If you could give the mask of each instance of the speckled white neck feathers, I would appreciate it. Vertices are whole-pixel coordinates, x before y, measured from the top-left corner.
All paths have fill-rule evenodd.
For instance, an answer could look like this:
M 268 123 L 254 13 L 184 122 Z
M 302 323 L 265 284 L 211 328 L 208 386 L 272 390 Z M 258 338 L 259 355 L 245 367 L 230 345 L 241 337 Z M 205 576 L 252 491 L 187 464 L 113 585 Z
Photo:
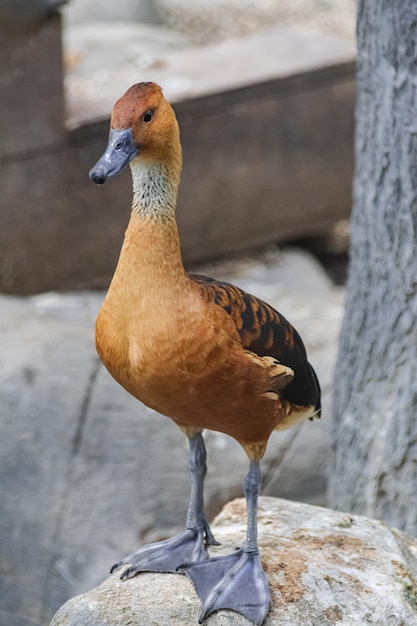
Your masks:
M 178 189 L 178 178 L 169 166 L 153 161 L 142 161 L 138 159 L 130 163 L 132 177 L 133 189 L 132 212 L 139 213 L 151 217 L 161 217 L 175 214 Z

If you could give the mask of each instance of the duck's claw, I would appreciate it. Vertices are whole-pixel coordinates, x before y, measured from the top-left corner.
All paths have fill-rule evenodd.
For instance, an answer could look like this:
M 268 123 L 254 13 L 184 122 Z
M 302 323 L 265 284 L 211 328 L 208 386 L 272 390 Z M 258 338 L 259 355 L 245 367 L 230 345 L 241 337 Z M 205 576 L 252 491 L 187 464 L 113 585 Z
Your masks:
M 202 602 L 202 609 L 199 621 L 200 625 L 212 612 L 222 609 L 230 609 L 238 612 L 258 626 L 263 623 L 269 610 L 271 601 L 267 578 L 264 572 L 257 552 L 249 552 L 244 549 L 240 549 L 232 554 L 202 561 L 197 563 L 184 565 L 181 570 L 189 576 Z
M 126 565 L 130 565 L 121 574 L 120 578 L 123 580 L 134 576 L 140 572 L 160 572 L 183 573 L 178 571 L 179 567 L 186 563 L 192 563 L 207 559 L 208 557 L 205 545 L 215 538 L 211 536 L 206 539 L 205 532 L 201 530 L 188 529 L 170 539 L 148 545 L 130 554 L 120 561 L 112 566 L 109 573 L 113 573 Z

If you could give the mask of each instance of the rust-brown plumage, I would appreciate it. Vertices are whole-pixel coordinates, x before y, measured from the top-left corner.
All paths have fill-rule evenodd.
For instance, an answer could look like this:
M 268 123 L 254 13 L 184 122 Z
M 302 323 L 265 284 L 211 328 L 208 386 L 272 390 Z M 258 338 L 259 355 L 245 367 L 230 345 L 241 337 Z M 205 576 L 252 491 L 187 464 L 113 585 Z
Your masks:
M 124 579 L 143 571 L 180 571 L 190 576 L 203 603 L 202 619 L 218 608 L 232 608 L 261 625 L 270 607 L 268 585 L 259 560 L 256 533 L 257 501 L 261 480 L 259 463 L 273 429 L 287 428 L 303 419 L 320 415 L 320 388 L 314 371 L 308 361 L 302 340 L 290 323 L 271 306 L 233 285 L 203 276 L 186 273 L 182 263 L 175 211 L 182 162 L 178 126 L 173 112 L 158 86 L 152 83 L 142 83 L 129 89 L 114 107 L 109 142 L 106 152 L 89 174 L 98 185 L 130 163 L 133 183 L 132 212 L 114 277 L 97 318 L 96 329 L 97 350 L 107 369 L 124 388 L 146 405 L 171 418 L 189 438 L 192 487 L 185 532 L 171 540 L 140 549 L 119 562 L 114 569 L 130 564 L 121 574 Z M 203 484 L 206 468 L 206 454 L 202 434 L 203 428 L 227 433 L 240 443 L 250 459 L 250 467 L 244 485 L 248 506 L 248 527 L 246 544 L 241 550 L 220 560 L 209 560 L 206 547 L 215 541 L 204 513 Z
M 294 376 L 286 388 L 281 390 L 282 396 L 287 400 L 299 406 L 314 406 L 314 417 L 320 417 L 320 397 L 318 381 L 313 369 L 306 360 L 306 351 L 301 337 L 291 324 L 271 306 L 255 296 L 249 294 L 238 287 L 223 281 L 218 281 L 203 275 L 190 274 L 190 278 L 200 285 L 202 290 L 202 296 L 222 307 L 232 318 L 234 322 L 242 343 L 242 347 L 262 357 L 269 356 L 276 358 L 279 362 L 291 368 L 294 372 Z

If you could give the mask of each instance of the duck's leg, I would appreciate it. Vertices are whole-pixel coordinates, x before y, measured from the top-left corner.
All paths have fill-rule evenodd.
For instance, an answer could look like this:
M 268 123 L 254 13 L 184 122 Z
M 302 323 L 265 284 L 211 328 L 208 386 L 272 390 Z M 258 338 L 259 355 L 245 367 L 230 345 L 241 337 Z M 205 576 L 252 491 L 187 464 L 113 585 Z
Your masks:
M 172 538 L 145 546 L 127 556 L 111 568 L 111 574 L 125 565 L 130 565 L 121 573 L 121 579 L 129 578 L 140 572 L 170 572 L 175 573 L 185 563 L 192 563 L 207 559 L 206 545 L 213 545 L 217 544 L 213 536 L 204 512 L 204 503 L 203 488 L 206 471 L 206 451 L 204 441 L 201 433 L 189 438 L 190 454 L 191 492 L 186 521 L 186 530 Z
M 257 540 L 257 510 L 261 481 L 260 465 L 258 461 L 251 461 L 249 471 L 243 485 L 247 503 L 247 530 L 246 545 L 232 554 L 215 558 L 184 566 L 184 571 L 191 579 L 202 602 L 202 609 L 199 622 L 201 623 L 213 612 L 220 609 L 231 609 L 240 613 L 255 624 L 260 626 L 265 619 L 270 607 L 270 593 L 267 580 L 260 561 Z

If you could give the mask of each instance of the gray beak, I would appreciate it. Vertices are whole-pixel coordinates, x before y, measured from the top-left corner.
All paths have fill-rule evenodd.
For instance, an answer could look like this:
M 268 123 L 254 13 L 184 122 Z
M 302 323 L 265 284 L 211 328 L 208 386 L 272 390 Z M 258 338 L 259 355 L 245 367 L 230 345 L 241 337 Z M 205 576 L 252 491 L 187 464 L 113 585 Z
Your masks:
M 124 130 L 117 130 L 111 129 L 108 144 L 104 153 L 94 167 L 90 170 L 89 175 L 90 179 L 98 185 L 104 184 L 107 178 L 121 173 L 131 160 L 137 155 L 139 151 L 134 141 L 131 128 Z

